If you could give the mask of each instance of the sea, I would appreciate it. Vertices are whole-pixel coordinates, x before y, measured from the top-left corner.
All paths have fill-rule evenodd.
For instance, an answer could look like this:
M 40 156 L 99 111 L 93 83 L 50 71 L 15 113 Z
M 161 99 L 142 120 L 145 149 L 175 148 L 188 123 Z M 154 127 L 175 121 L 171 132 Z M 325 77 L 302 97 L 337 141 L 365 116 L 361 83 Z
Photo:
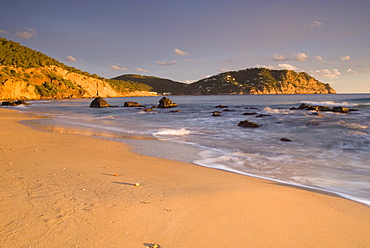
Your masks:
M 49 132 L 68 133 L 93 136 L 125 143 L 131 146 L 135 153 L 180 161 L 291 185 L 332 193 L 370 206 L 370 94 L 332 94 L 326 95 L 316 94 L 314 95 L 236 95 L 190 96 L 168 96 L 172 101 L 179 105 L 175 108 L 153 108 L 153 111 L 144 111 L 145 108 L 123 107 L 125 101 L 135 101 L 149 108 L 158 105 L 161 96 L 149 97 L 105 98 L 108 103 L 120 107 L 104 108 L 90 108 L 91 99 L 40 100 L 28 102 L 32 104 L 9 107 L 26 113 L 44 117 L 21 122 L 33 128 Z M 302 103 L 329 107 L 340 106 L 359 110 L 348 113 L 320 112 L 322 116 L 313 111 L 290 109 L 299 107 Z M 247 128 L 238 126 L 238 122 L 247 120 L 260 124 L 259 128 Z M 219 111 L 221 116 L 213 116 L 213 111 Z M 215 108 L 221 104 L 228 108 Z M 283 137 L 291 141 L 280 141 Z

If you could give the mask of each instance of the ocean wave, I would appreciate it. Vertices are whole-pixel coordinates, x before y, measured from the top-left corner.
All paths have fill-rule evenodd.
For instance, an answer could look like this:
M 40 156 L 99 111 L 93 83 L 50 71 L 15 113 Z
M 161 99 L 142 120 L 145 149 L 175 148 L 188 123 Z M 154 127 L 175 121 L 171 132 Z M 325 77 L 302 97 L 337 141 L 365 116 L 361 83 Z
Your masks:
M 154 136 L 158 135 L 162 135 L 179 136 L 187 135 L 193 132 L 191 132 L 191 131 L 184 128 L 180 128 L 182 129 L 168 129 L 160 131 L 157 132 L 153 134 Z

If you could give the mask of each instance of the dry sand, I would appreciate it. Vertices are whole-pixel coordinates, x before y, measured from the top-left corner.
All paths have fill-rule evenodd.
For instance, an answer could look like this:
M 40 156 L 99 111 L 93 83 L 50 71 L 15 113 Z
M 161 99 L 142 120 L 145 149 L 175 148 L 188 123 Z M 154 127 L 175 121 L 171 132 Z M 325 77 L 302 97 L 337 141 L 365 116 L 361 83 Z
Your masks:
M 0 138 L 1 142 L 0 171 L 0 247 L 148 247 L 155 242 L 163 248 L 198 247 L 370 247 L 370 207 L 332 195 L 279 184 L 272 182 L 189 164 L 133 154 L 129 147 L 120 143 L 81 135 L 59 134 L 36 131 L 17 122 L 31 117 L 6 109 L 0 109 Z M 140 186 L 133 185 L 140 182 Z

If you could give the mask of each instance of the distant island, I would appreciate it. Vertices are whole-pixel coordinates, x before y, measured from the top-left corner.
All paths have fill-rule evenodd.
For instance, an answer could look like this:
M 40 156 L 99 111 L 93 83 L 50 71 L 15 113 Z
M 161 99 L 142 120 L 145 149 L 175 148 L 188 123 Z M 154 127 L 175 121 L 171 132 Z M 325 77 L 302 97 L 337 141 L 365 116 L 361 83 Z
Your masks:
M 129 74 L 116 77 L 111 80 L 70 67 L 40 52 L 36 51 L 4 38 L 0 38 L 0 99 L 5 100 L 61 99 L 66 98 L 89 98 L 98 96 L 103 97 L 143 96 L 166 95 L 212 95 L 269 94 L 335 94 L 335 90 L 328 84 L 322 83 L 303 72 L 299 73 L 289 70 L 272 70 L 264 68 L 253 68 L 237 71 L 226 72 L 200 80 L 191 84 L 187 84 L 157 77 L 145 76 Z

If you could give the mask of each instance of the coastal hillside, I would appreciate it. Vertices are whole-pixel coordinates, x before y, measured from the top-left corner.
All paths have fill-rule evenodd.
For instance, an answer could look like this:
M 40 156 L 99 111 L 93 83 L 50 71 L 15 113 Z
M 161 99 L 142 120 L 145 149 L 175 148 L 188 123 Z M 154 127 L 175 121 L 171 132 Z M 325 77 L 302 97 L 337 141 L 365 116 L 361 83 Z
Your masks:
M 118 80 L 129 81 L 141 83 L 148 85 L 153 88 L 153 91 L 162 93 L 166 93 L 171 92 L 171 94 L 176 95 L 182 95 L 186 94 L 185 90 L 187 85 L 183 83 L 174 81 L 169 79 L 167 79 L 151 76 L 145 76 L 134 74 L 125 74 L 111 79 Z
M 329 84 L 325 84 L 308 75 L 304 72 L 298 73 L 291 70 L 272 70 L 264 68 L 252 68 L 243 70 L 226 72 L 200 80 L 191 84 L 186 84 L 158 78 L 133 75 L 125 75 L 114 78 L 144 83 L 150 85 L 157 92 L 170 92 L 174 95 L 208 95 L 227 94 L 231 95 L 236 94 L 335 94 L 336 92 Z
M 156 93 L 152 92 L 152 87 L 137 82 L 129 81 L 106 79 L 94 74 L 92 75 L 72 67 L 69 67 L 58 61 L 40 52 L 36 51 L 4 38 L 0 38 L 0 99 L 9 100 L 42 99 L 79 98 L 85 98 L 94 97 L 98 95 L 102 97 L 141 96 L 155 95 Z

